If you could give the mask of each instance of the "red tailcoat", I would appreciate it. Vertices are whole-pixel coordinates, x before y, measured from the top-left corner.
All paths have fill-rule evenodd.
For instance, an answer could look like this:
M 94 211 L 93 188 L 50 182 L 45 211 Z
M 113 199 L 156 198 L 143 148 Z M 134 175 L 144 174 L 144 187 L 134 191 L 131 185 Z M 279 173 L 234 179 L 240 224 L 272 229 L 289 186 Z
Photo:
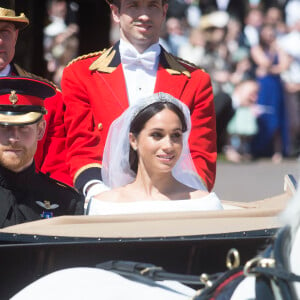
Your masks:
M 44 117 L 47 124 L 44 136 L 38 143 L 38 147 L 35 156 L 36 169 L 46 174 L 48 173 L 50 177 L 67 184 L 73 186 L 73 181 L 70 175 L 68 166 L 66 162 L 66 136 L 64 124 L 64 105 L 62 99 L 62 95 L 60 91 L 57 91 L 57 94 L 53 97 L 45 99 L 45 106 L 47 113 Z
M 34 157 L 36 170 L 48 175 L 52 178 L 67 184 L 70 185 L 74 185 L 70 175 L 68 166 L 66 163 L 66 133 L 64 123 L 64 105 L 61 92 L 57 89 L 57 94 L 54 96 L 45 100 L 45 106 L 47 113 L 44 117 L 47 124 L 45 133 L 42 139 L 38 143 L 37 151 Z M 14 63 L 12 73 L 16 75 L 39 79 L 42 80 L 47 80 L 26 71 Z
M 71 175 L 74 179 L 75 185 L 79 188 L 89 180 L 96 176 L 99 178 L 103 151 L 108 131 L 111 124 L 129 106 L 124 75 L 117 43 L 114 47 L 104 51 L 80 57 L 73 61 L 65 68 L 62 79 L 62 89 L 64 101 L 66 106 L 65 117 L 65 124 L 67 132 L 67 162 L 69 163 Z M 216 137 L 214 104 L 210 76 L 202 70 L 171 55 L 162 49 L 160 57 L 155 88 L 155 92 L 163 92 L 168 93 L 184 102 L 190 108 L 191 114 L 192 128 L 189 141 L 191 154 L 198 173 L 211 191 L 215 180 L 216 164 Z

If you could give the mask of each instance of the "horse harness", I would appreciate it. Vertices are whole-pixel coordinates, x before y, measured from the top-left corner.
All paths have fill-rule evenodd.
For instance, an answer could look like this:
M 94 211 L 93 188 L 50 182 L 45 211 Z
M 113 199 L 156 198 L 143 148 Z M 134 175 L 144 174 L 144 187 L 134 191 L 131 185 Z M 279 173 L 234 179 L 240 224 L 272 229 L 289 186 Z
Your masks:
M 127 261 L 110 261 L 96 265 L 96 267 L 114 272 L 124 276 L 124 277 L 154 286 L 166 287 L 159 284 L 159 281 L 166 280 L 174 280 L 189 285 L 197 285 L 198 290 L 192 300 L 229 300 L 240 283 L 246 278 L 250 276 L 255 276 L 255 300 L 275 300 L 279 299 L 290 300 L 295 300 L 297 299 L 295 290 L 293 286 L 293 282 L 300 282 L 300 276 L 289 271 L 288 253 L 290 253 L 291 239 L 290 228 L 287 226 L 279 230 L 271 245 L 270 245 L 260 254 L 247 262 L 244 266 L 240 266 L 239 255 L 237 249 L 231 249 L 228 253 L 226 263 L 229 270 L 223 273 L 218 273 L 210 275 L 204 274 L 199 276 L 173 273 L 167 272 L 162 268 L 151 264 Z

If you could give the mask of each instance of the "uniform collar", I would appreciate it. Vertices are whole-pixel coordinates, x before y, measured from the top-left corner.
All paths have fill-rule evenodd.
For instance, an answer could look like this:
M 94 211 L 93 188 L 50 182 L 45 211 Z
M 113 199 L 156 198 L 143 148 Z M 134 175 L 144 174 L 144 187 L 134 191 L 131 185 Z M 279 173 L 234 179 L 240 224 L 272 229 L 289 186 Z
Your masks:
M 94 61 L 89 68 L 90 71 L 98 71 L 104 73 L 112 73 L 121 63 L 119 46 L 120 42 L 117 42 L 114 46 L 108 49 L 103 51 L 99 58 Z M 190 78 L 191 74 L 183 65 L 179 63 L 175 57 L 164 50 L 164 48 L 160 45 L 161 50 L 159 58 L 159 62 L 166 70 L 169 74 L 174 75 L 179 75 L 183 74 Z
M 0 186 L 4 187 L 5 188 L 19 190 L 24 190 L 28 189 L 29 186 L 33 184 L 33 182 L 32 178 L 35 174 L 35 166 L 34 161 L 29 167 L 22 171 L 17 173 L 9 170 L 7 168 L 0 166 Z

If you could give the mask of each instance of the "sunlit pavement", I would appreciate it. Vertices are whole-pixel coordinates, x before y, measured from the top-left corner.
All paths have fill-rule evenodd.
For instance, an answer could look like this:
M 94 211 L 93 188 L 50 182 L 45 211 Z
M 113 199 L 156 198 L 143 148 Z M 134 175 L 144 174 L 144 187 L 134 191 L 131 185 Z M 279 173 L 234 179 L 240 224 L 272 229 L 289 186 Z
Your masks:
M 264 159 L 243 163 L 232 163 L 222 160 L 218 160 L 217 165 L 217 175 L 214 190 L 221 199 L 226 200 L 241 201 L 246 202 L 259 200 L 279 194 L 283 192 L 284 182 L 284 175 L 288 174 L 292 174 L 298 182 L 300 178 L 300 159 L 295 158 L 291 159 L 283 159 L 281 163 L 276 164 L 272 163 L 271 159 Z

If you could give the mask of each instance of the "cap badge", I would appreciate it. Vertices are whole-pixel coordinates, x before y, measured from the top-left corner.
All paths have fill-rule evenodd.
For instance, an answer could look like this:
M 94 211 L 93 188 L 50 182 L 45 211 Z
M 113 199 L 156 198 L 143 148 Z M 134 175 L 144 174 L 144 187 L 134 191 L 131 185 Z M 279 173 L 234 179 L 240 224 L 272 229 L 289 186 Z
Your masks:
M 18 97 L 15 90 L 12 90 L 10 95 L 9 98 L 10 102 L 14 105 L 17 103 L 18 99 Z

